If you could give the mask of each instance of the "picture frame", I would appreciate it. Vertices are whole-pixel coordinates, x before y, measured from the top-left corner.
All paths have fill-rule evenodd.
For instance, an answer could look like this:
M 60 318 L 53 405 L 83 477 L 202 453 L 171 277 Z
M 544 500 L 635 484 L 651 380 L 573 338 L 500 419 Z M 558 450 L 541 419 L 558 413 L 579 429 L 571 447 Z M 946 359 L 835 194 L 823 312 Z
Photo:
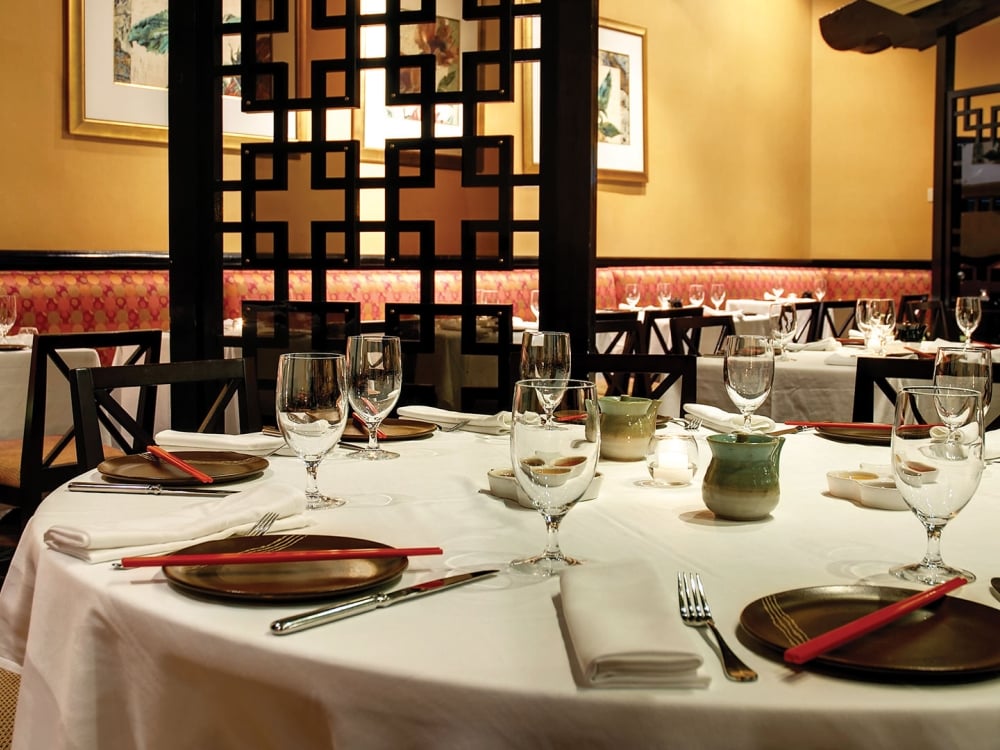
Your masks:
M 648 182 L 646 94 L 646 30 L 640 27 L 601 17 L 598 32 L 598 104 L 597 164 L 599 182 L 643 184 Z M 540 153 L 539 122 L 540 69 L 538 63 L 530 63 L 525 66 L 523 86 L 524 99 L 523 138 L 523 166 L 526 173 L 537 173 Z M 538 17 L 533 17 L 524 25 L 525 47 L 538 47 L 540 24 Z
M 167 53 L 156 51 L 155 30 L 146 34 L 147 47 L 130 42 L 141 48 L 143 63 L 134 65 L 128 62 L 128 53 L 120 44 L 116 55 L 115 40 L 128 37 L 131 30 L 119 21 L 116 29 L 115 0 L 67 0 L 68 129 L 71 134 L 93 137 L 166 144 L 168 137 L 168 95 L 166 84 Z M 265 112 L 243 113 L 239 96 L 223 95 L 223 125 L 225 146 L 233 148 L 246 139 L 271 139 L 273 135 L 273 114 Z M 145 19 L 151 19 L 167 7 L 167 0 L 135 0 L 134 5 Z M 232 6 L 238 16 L 240 0 L 224 0 L 223 7 Z M 141 82 L 133 82 L 129 77 L 141 67 Z

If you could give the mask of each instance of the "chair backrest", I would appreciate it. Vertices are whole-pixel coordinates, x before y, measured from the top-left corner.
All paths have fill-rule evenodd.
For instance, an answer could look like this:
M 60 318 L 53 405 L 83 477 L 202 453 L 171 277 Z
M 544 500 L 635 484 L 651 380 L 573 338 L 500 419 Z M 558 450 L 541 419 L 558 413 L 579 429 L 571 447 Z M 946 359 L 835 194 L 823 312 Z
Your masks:
M 605 396 L 628 395 L 661 400 L 679 381 L 681 387 L 679 404 L 697 402 L 697 358 L 692 355 L 654 354 L 624 355 L 612 354 L 587 354 L 579 357 L 579 363 L 587 373 L 602 372 L 609 383 Z M 575 367 L 578 358 L 574 357 Z
M 910 317 L 909 306 L 911 302 L 924 302 L 928 300 L 928 294 L 901 294 L 900 299 L 899 306 L 897 310 L 897 317 L 899 322 L 919 322 Z
M 721 353 L 724 341 L 727 336 L 736 334 L 732 315 L 714 315 L 705 317 L 693 316 L 678 317 L 670 319 L 671 345 L 671 353 L 678 355 L 699 355 L 702 351 L 701 336 L 704 329 L 715 329 L 718 336 L 714 343 L 706 347 L 707 351 L 713 354 Z
M 248 300 L 242 303 L 243 326 L 241 335 L 243 357 L 254 360 L 259 400 L 258 408 L 264 424 L 276 425 L 274 403 L 278 358 L 282 354 L 294 351 L 310 351 L 345 352 L 347 336 L 361 333 L 360 303 L 349 302 L 265 301 Z
M 857 300 L 824 300 L 819 307 L 817 325 L 817 336 L 830 335 L 837 338 L 845 338 L 852 327 L 855 327 L 856 310 Z
M 241 430 L 248 432 L 259 430 L 261 425 L 253 361 L 246 359 L 217 359 L 197 361 L 78 369 L 73 371 L 72 390 L 74 420 L 78 434 L 77 447 L 78 462 L 86 469 L 96 467 L 105 457 L 104 437 L 110 438 L 114 448 L 129 454 L 141 453 L 154 441 L 153 430 L 156 402 L 156 388 L 161 385 L 169 385 L 174 389 L 190 386 L 188 392 L 204 406 L 204 416 L 195 431 L 204 432 L 225 432 L 225 408 L 237 397 Z M 134 413 L 123 407 L 116 390 L 138 387 L 139 393 Z
M 926 327 L 925 338 L 929 339 L 942 338 L 948 340 L 952 340 L 948 317 L 945 312 L 942 302 L 937 299 L 927 299 L 919 301 L 911 301 L 907 303 L 906 315 L 907 321 L 922 324 Z
M 813 300 L 799 300 L 792 303 L 796 310 L 797 323 L 796 332 L 791 341 L 797 343 L 806 343 L 819 340 L 821 330 L 819 313 L 820 302 Z
M 681 307 L 658 310 L 648 310 L 644 311 L 642 341 L 645 348 L 645 353 L 654 354 L 667 353 L 671 351 L 669 331 L 669 319 L 680 317 L 703 317 L 703 307 Z
M 887 399 L 890 406 L 894 405 L 898 389 L 896 382 L 901 380 L 912 381 L 932 381 L 934 372 L 934 361 L 930 359 L 906 359 L 862 356 L 857 358 L 852 416 L 852 420 L 858 422 L 874 422 L 876 388 Z
M 72 390 L 72 372 L 79 364 L 70 353 L 79 351 L 121 347 L 133 348 L 126 362 L 157 362 L 160 357 L 162 333 L 159 329 L 130 331 L 35 335 L 33 341 L 21 453 L 19 504 L 22 526 L 33 513 L 45 494 L 88 468 L 79 462 L 79 449 L 82 439 L 75 420 L 58 436 L 46 435 L 49 411 L 47 396 L 53 393 L 53 383 L 49 383 L 49 376 L 55 372 L 66 382 L 62 384 L 69 394 Z
M 632 355 L 644 353 L 643 325 L 638 319 L 637 313 L 625 311 L 621 314 L 611 313 L 600 314 L 595 319 L 594 327 L 595 339 L 595 350 L 601 355 Z M 601 372 L 609 391 L 614 390 L 621 392 L 628 387 L 621 373 Z M 618 382 L 611 381 L 618 378 Z

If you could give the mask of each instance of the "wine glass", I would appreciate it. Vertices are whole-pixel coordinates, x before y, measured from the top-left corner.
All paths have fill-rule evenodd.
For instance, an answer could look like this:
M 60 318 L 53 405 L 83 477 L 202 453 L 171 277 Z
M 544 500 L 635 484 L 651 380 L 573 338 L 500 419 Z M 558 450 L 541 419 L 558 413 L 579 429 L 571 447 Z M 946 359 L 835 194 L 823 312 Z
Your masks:
M 769 304 L 768 316 L 772 338 L 781 346 L 781 353 L 778 359 L 782 361 L 787 361 L 791 359 L 788 354 L 787 346 L 794 336 L 797 329 L 797 313 L 795 305 L 785 303 Z
M 688 291 L 690 306 L 702 306 L 705 298 L 705 289 L 703 284 L 690 284 Z
M 551 384 L 547 390 L 538 389 L 543 398 L 544 414 L 543 423 L 548 426 L 552 423 L 552 413 L 562 396 L 557 384 L 569 381 L 571 366 L 571 347 L 569 334 L 564 332 L 541 331 L 537 332 L 524 332 L 521 345 L 520 374 L 521 379 L 544 379 Z
M 630 283 L 625 285 L 625 301 L 629 308 L 635 309 L 641 298 L 639 287 L 638 283 Z
M 725 285 L 721 283 L 713 283 L 710 288 L 710 298 L 716 309 L 719 310 L 726 297 L 726 292 Z
M 539 320 L 539 289 L 533 289 L 530 293 L 530 308 L 536 322 Z
M 7 335 L 17 320 L 18 304 L 18 296 L 12 293 L 10 294 L 0 294 L 0 341 L 6 342 Z
M 669 282 L 658 282 L 656 287 L 657 293 L 657 299 L 661 309 L 666 309 L 670 307 L 672 300 L 673 284 Z
M 376 334 L 349 336 L 347 357 L 348 373 L 348 393 L 351 406 L 356 414 L 363 422 L 368 435 L 368 446 L 363 450 L 352 453 L 353 457 L 364 460 L 384 460 L 397 458 L 399 454 L 380 448 L 378 443 L 381 423 L 395 405 L 399 397 L 402 378 L 401 349 L 399 337 Z
M 306 496 L 306 508 L 315 509 L 334 507 L 344 503 L 343 499 L 327 497 L 318 490 L 317 469 L 328 453 L 337 445 L 345 428 L 348 412 L 345 356 L 338 353 L 305 353 L 286 353 L 279 356 L 275 396 L 275 406 L 278 426 L 287 444 L 305 463 L 307 475 Z
M 892 337 L 896 321 L 894 300 L 887 298 L 875 298 L 868 300 L 868 323 L 870 327 L 870 335 L 874 340 L 876 353 L 880 356 L 886 355 L 886 345 Z
M 981 322 L 982 310 L 980 297 L 959 297 L 956 299 L 955 310 L 956 323 L 963 333 L 966 346 L 971 346 L 971 335 Z
M 862 334 L 864 341 L 864 348 L 868 349 L 870 342 L 870 334 L 871 328 L 869 320 L 869 314 L 870 298 L 860 298 L 856 301 L 855 310 L 855 325 Z
M 892 467 L 896 482 L 905 502 L 925 527 L 928 541 L 925 555 L 921 562 L 892 568 L 891 573 L 906 580 L 935 586 L 958 575 L 974 582 L 975 577 L 972 573 L 945 565 L 940 553 L 940 538 L 944 527 L 969 502 L 979 485 L 983 468 L 983 420 L 979 394 L 968 389 L 933 386 L 903 388 L 898 394 L 891 439 Z M 953 429 L 944 436 L 926 422 L 944 420 Z
M 815 281 L 813 287 L 813 294 L 816 299 L 821 302 L 827 294 L 828 284 L 826 277 L 818 277 Z
M 973 390 L 980 394 L 984 425 L 990 407 L 992 391 L 992 358 L 990 350 L 980 347 L 941 347 L 936 352 L 933 384 L 939 386 L 965 388 Z
M 546 524 L 547 539 L 544 551 L 537 555 L 512 561 L 509 568 L 515 572 L 539 576 L 548 576 L 581 561 L 564 555 L 559 547 L 558 532 L 561 521 L 586 491 L 594 477 L 600 449 L 600 419 L 596 387 L 593 382 L 580 380 L 556 381 L 534 379 L 518 381 L 514 387 L 510 449 L 514 474 L 519 486 L 542 516 Z M 539 410 L 548 410 L 552 391 L 559 394 L 556 404 L 560 416 L 549 428 L 539 417 Z
M 744 335 L 731 335 L 726 337 L 723 348 L 724 356 L 723 365 L 725 387 L 730 398 L 744 417 L 743 432 L 751 432 L 752 416 L 755 410 L 767 399 L 772 387 L 774 371 L 774 352 L 770 341 L 766 336 Z

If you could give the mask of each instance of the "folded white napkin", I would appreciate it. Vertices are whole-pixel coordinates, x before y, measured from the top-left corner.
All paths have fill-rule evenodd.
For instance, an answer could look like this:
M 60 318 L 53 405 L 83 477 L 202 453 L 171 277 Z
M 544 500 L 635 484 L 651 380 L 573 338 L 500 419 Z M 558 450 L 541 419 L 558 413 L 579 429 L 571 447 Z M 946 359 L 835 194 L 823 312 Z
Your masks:
M 49 548 L 94 563 L 130 556 L 168 553 L 197 543 L 246 533 L 265 513 L 275 512 L 280 515 L 269 531 L 274 532 L 306 527 L 316 522 L 305 514 L 305 497 L 302 489 L 279 483 L 267 483 L 225 497 L 187 505 L 165 513 L 139 518 L 115 519 L 78 526 L 51 526 L 42 537 Z
M 538 321 L 528 321 L 516 316 L 512 316 L 512 327 L 514 331 L 522 330 L 538 331 Z
M 697 417 L 702 419 L 704 426 L 716 431 L 728 433 L 743 426 L 744 420 L 742 415 L 731 413 L 714 406 L 692 403 L 682 405 L 686 417 Z M 765 432 L 772 430 L 775 426 L 774 420 L 761 415 L 753 415 L 751 421 L 752 431 Z
M 834 337 L 828 337 L 816 341 L 803 343 L 789 342 L 785 347 L 790 351 L 838 351 L 841 347 Z
M 824 358 L 824 364 L 828 365 L 843 366 L 851 366 L 853 367 L 857 365 L 857 358 L 861 351 L 842 348 Z
M 285 444 L 284 438 L 258 432 L 235 435 L 191 432 L 171 430 L 164 430 L 155 434 L 156 444 L 168 450 L 225 450 L 263 456 L 272 454 Z
M 470 420 L 461 430 L 494 435 L 510 433 L 511 412 L 499 412 L 493 415 L 486 415 L 451 411 L 434 407 L 416 405 L 399 407 L 398 412 L 400 417 L 428 422 L 443 426 L 449 426 L 465 420 Z
M 682 623 L 676 604 L 672 602 L 655 570 L 646 562 L 637 561 L 610 565 L 589 564 L 566 569 L 560 575 L 562 609 L 582 677 L 591 687 L 656 687 L 701 688 L 709 686 L 710 677 L 697 674 L 704 659 L 691 648 L 692 631 Z

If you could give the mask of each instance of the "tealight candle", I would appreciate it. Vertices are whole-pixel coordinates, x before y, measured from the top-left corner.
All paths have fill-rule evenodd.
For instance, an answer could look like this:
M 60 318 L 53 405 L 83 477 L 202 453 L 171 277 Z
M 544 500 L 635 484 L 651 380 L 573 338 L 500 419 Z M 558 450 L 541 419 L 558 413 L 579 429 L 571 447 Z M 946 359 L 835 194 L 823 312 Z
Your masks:
M 646 454 L 646 464 L 652 480 L 642 483 L 646 486 L 659 487 L 674 487 L 689 485 L 697 472 L 698 454 L 697 444 L 693 436 L 664 433 L 653 435 L 648 444 Z

